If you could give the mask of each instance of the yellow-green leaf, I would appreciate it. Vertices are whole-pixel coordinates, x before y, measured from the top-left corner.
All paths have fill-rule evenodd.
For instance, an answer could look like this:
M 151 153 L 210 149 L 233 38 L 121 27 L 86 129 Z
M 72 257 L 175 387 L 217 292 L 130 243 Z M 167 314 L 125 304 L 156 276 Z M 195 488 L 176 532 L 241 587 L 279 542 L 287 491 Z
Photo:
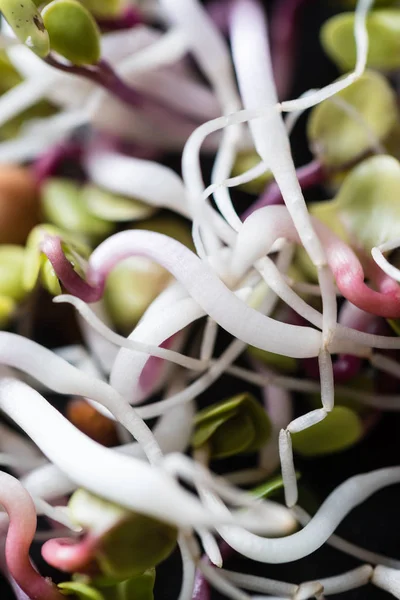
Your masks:
M 100 31 L 91 13 L 79 2 L 75 0 L 55 0 L 44 8 L 42 15 L 44 23 L 49 35 L 51 48 L 52 49 L 75 65 L 85 65 L 96 64 L 100 59 L 101 54 L 100 43 Z
M 322 421 L 300 432 L 292 434 L 292 442 L 294 451 L 304 456 L 310 457 L 343 451 L 358 442 L 362 435 L 363 431 L 361 421 L 358 415 L 349 408 L 342 406 L 335 406 L 331 413 Z
M 17 38 L 34 52 L 41 57 L 46 57 L 50 50 L 49 37 L 47 32 L 41 15 L 34 3 L 30 0 L 0 0 L 0 9 L 5 18 L 13 30 Z
M 314 108 L 310 115 L 307 126 L 307 132 L 310 145 L 314 154 L 318 156 L 323 163 L 330 167 L 340 167 L 362 155 L 371 148 L 375 140 L 381 141 L 387 137 L 390 132 L 395 126 L 398 119 L 398 113 L 395 94 L 386 79 L 378 73 L 367 71 L 353 84 L 330 99 L 326 100 Z
M 367 66 L 372 68 L 386 70 L 397 70 L 400 66 L 400 10 L 395 8 L 373 10 L 366 19 L 369 44 Z M 356 46 L 354 36 L 354 13 L 343 13 L 333 17 L 326 22 L 321 29 L 321 41 L 325 51 L 334 62 L 344 71 L 353 69 L 356 61 Z

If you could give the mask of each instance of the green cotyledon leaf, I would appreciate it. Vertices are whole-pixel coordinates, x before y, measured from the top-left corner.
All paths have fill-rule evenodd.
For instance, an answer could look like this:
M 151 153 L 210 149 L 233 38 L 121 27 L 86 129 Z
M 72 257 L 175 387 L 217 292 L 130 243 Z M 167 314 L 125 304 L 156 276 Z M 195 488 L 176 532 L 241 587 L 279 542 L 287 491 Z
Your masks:
M 101 219 L 88 212 L 86 205 L 81 196 L 81 188 L 78 183 L 65 178 L 49 178 L 42 187 L 41 196 L 42 208 L 45 218 L 53 223 L 57 226 L 65 230 L 91 237 L 104 237 L 112 232 L 114 228 L 113 224 L 107 221 Z
M 154 588 L 156 573 L 155 569 L 151 568 L 136 577 L 131 578 L 121 583 L 118 587 L 121 600 L 154 600 Z
M 155 213 L 155 208 L 140 201 L 116 195 L 109 192 L 92 184 L 88 184 L 82 187 L 81 197 L 86 207 L 87 211 L 93 215 L 105 221 L 119 222 L 130 221 L 136 221 L 149 218 Z
M 30 0 L 0 0 L 0 10 L 13 30 L 17 38 L 40 57 L 46 57 L 50 50 L 49 36 L 44 24 L 42 17 L 35 4 Z
M 260 156 L 255 152 L 238 153 L 238 155 L 232 169 L 232 177 L 235 177 L 251 169 L 260 163 Z M 251 194 L 259 194 L 264 191 L 265 188 L 268 183 L 273 181 L 273 176 L 270 170 L 268 168 L 264 174 L 244 184 L 240 184 L 240 188 L 244 191 Z
M 54 0 L 43 9 L 42 13 L 43 21 L 49 35 L 51 49 L 65 58 L 75 65 L 89 65 L 96 64 L 100 59 L 101 54 L 100 43 L 100 32 L 95 20 L 89 11 L 79 2 L 75 0 Z
M 400 187 L 400 162 L 389 155 L 380 155 L 368 158 L 354 168 L 346 178 L 334 200 L 336 212 L 351 242 L 369 253 L 371 248 L 398 236 L 400 224 L 400 205 L 399 201 Z
M 93 537 L 98 539 L 94 554 L 102 575 L 121 581 L 140 574 L 156 565 L 169 556 L 175 547 L 178 533 L 175 527 L 152 518 L 126 509 L 80 488 L 71 498 L 68 507 L 71 518 Z
M 17 307 L 16 301 L 7 296 L 0 295 L 0 327 L 6 327 L 9 323 Z
M 262 483 L 257 486 L 249 491 L 252 495 L 258 498 L 267 498 L 284 488 L 284 484 L 282 476 L 278 474 L 278 476 L 273 477 Z M 300 478 L 300 474 L 296 472 L 296 478 L 298 479 Z
M 395 127 L 398 120 L 398 113 L 396 97 L 391 87 L 386 79 L 378 73 L 367 70 L 357 81 L 331 98 L 322 102 L 311 111 L 307 126 L 307 133 L 311 149 L 326 166 L 338 168 L 351 162 L 372 148 L 376 141 L 384 140 Z
M 343 451 L 358 442 L 362 438 L 363 429 L 360 417 L 354 411 L 347 407 L 343 406 L 335 406 L 333 410 L 327 415 L 325 419 L 316 424 L 302 431 L 292 434 L 292 443 L 294 451 L 304 456 L 309 457 L 323 455 Z
M 23 281 L 22 281 L 25 257 L 25 250 L 23 246 L 3 244 L 5 245 L 0 245 L 0 295 L 7 296 L 16 301 L 20 301 L 26 296 L 26 292 L 23 286 Z
M 399 69 L 400 65 L 400 10 L 396 8 L 381 8 L 370 12 L 367 16 L 366 21 L 369 43 L 367 61 L 367 67 L 386 71 Z M 337 65 L 342 70 L 350 70 L 354 68 L 356 61 L 356 47 L 354 35 L 354 23 L 355 17 L 354 13 L 347 12 L 332 17 L 322 26 L 320 35 L 322 45 L 326 53 Z
M 250 394 L 244 393 L 232 398 L 210 406 L 198 413 L 195 418 L 195 429 L 192 439 L 192 446 L 196 448 L 207 445 L 211 458 L 224 458 L 237 454 L 254 452 L 264 445 L 271 433 L 271 424 L 265 411 L 259 403 Z
M 103 594 L 97 589 L 90 585 L 84 583 L 73 581 L 58 583 L 58 587 L 62 594 L 69 596 L 74 596 L 82 600 L 105 600 Z
M 345 178 L 335 198 L 329 201 L 313 203 L 309 207 L 310 213 L 321 221 L 340 237 L 358 251 L 369 256 L 372 248 L 393 239 L 398 237 L 400 228 L 400 204 L 398 200 L 400 196 L 400 162 L 392 156 L 386 155 L 378 155 L 366 159 L 353 168 Z M 299 248 L 297 257 L 302 267 L 310 278 L 316 281 L 316 270 L 311 264 L 303 249 Z
M 110 274 L 106 283 L 104 298 L 107 310 L 114 324 L 122 331 L 128 334 L 138 322 L 150 304 L 165 288 L 171 280 L 171 274 L 158 264 L 144 257 L 135 257 L 122 261 Z M 167 215 L 158 215 L 135 223 L 133 229 L 143 229 L 158 232 L 173 238 L 193 250 L 193 245 L 189 225 L 181 219 Z

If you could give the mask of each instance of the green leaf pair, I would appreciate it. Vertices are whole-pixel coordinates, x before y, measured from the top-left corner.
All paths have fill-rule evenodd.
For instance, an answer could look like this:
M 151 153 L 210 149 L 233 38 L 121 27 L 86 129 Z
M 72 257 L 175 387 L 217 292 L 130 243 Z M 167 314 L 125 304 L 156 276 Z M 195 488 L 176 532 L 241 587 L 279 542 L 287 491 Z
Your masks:
M 155 566 L 168 557 L 176 546 L 177 534 L 176 528 L 139 513 L 135 513 L 92 494 L 85 490 L 81 489 L 73 494 L 68 505 L 71 518 L 93 536 L 99 539 L 94 555 L 103 576 L 98 579 L 98 584 L 103 585 L 118 582 L 140 575 L 145 571 Z
M 75 65 L 90 65 L 98 63 L 101 55 L 100 42 L 100 32 L 95 20 L 87 8 L 76 0 L 55 0 L 46 5 L 41 14 L 32 0 L 0 0 L 0 9 L 19 40 L 39 56 L 43 58 L 47 57 L 52 49 Z
M 385 71 L 395 70 L 400 67 L 400 10 L 395 8 L 373 10 L 367 17 L 366 21 L 369 43 L 367 66 Z M 355 17 L 354 13 L 343 13 L 333 17 L 326 22 L 321 30 L 321 41 L 325 51 L 328 55 L 343 71 L 353 69 L 356 61 L 356 46 L 354 36 L 354 23 Z
M 72 180 L 60 178 L 50 178 L 44 184 L 41 191 L 41 201 L 43 214 L 45 218 L 56 226 L 68 231 L 81 235 L 83 239 L 96 239 L 105 237 L 113 231 L 114 225 L 108 221 L 101 219 L 90 212 L 82 196 L 82 189 L 80 185 Z
M 269 439 L 271 432 L 271 425 L 266 412 L 253 396 L 247 393 L 243 393 L 225 401 L 212 405 L 197 413 L 194 423 L 195 429 L 192 439 L 192 446 L 196 449 L 203 447 L 207 447 L 211 458 L 220 459 L 239 454 L 255 452 L 261 448 Z

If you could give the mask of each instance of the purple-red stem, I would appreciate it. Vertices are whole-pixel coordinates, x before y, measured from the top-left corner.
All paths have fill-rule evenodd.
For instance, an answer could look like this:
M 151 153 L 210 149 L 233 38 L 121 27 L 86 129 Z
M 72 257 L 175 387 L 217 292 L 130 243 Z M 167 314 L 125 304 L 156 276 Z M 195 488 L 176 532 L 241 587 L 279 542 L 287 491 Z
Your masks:
M 141 14 L 137 7 L 129 6 L 125 8 L 122 14 L 116 17 L 100 18 L 97 19 L 97 22 L 102 32 L 110 32 L 120 30 L 129 29 L 134 27 L 139 24 L 143 23 L 143 19 Z
M 326 173 L 323 166 L 319 160 L 317 158 L 308 164 L 299 168 L 296 172 L 299 183 L 303 191 L 304 191 L 312 187 L 323 183 L 326 177 Z M 261 207 L 284 204 L 284 201 L 280 189 L 276 182 L 271 182 L 266 188 L 260 197 L 242 214 L 241 218 L 243 221 L 255 211 Z
M 143 106 L 143 97 L 120 78 L 106 61 L 100 60 L 95 66 L 79 66 L 71 64 L 66 64 L 59 61 L 53 56 L 49 55 L 45 60 L 51 66 L 70 74 L 77 75 L 89 80 L 110 92 L 124 103 L 132 107 Z
M 310 0 L 274 0 L 270 22 L 270 32 L 271 58 L 274 76 L 278 97 L 281 101 L 287 98 L 291 91 L 293 83 L 297 54 L 298 38 L 299 28 L 297 27 L 299 14 L 304 4 Z
M 82 153 L 82 148 L 79 143 L 72 141 L 64 141 L 52 147 L 36 159 L 32 166 L 34 175 L 38 186 L 40 187 L 47 179 L 55 175 L 62 163 L 66 160 L 80 160 Z
M 42 252 L 44 252 L 51 263 L 58 277 L 61 281 L 66 289 L 83 300 L 88 303 L 97 302 L 102 296 L 104 289 L 104 283 L 97 286 L 92 286 L 80 277 L 66 257 L 62 248 L 62 244 L 60 238 L 53 236 L 45 236 L 42 241 L 41 248 Z
M 210 600 L 211 596 L 211 591 L 210 586 L 208 582 L 201 571 L 197 568 L 196 572 L 194 586 L 193 591 L 192 600 Z M 223 561 L 227 560 L 233 555 L 235 551 L 222 539 L 219 544 L 219 547 Z M 207 556 L 204 555 L 201 559 L 207 563 L 207 564 L 211 564 Z

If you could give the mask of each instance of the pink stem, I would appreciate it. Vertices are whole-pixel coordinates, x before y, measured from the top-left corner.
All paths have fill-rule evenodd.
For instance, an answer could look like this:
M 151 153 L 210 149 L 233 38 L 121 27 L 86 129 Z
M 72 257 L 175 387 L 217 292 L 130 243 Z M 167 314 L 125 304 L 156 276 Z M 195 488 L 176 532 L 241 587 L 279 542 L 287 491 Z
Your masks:
M 114 31 L 128 29 L 132 28 L 139 24 L 143 23 L 143 19 L 137 7 L 131 6 L 127 6 L 124 10 L 122 14 L 114 18 L 98 18 L 97 22 L 102 32 Z
M 298 24 L 299 13 L 302 7 L 309 0 L 275 0 L 273 7 L 271 18 L 270 32 L 271 48 L 271 57 L 275 82 L 279 99 L 282 100 L 286 99 L 291 90 L 292 86 L 295 66 L 297 56 L 298 34 L 299 29 Z
M 87 536 L 78 541 L 68 538 L 60 538 L 48 540 L 42 547 L 42 556 L 50 565 L 64 572 L 72 573 L 77 572 L 83 573 L 90 569 L 92 561 L 94 560 L 94 554 L 96 546 L 96 538 L 90 538 Z
M 357 307 L 369 313 L 387 318 L 400 318 L 400 287 L 390 279 L 384 278 L 385 284 L 381 286 L 384 292 L 377 292 L 373 290 L 364 283 L 364 271 L 359 259 L 351 248 L 322 223 L 315 218 L 312 218 L 314 228 L 325 250 L 327 261 L 335 277 L 337 285 L 342 295 Z M 240 264 L 240 270 L 242 274 L 258 259 L 268 254 L 273 243 L 280 238 L 284 238 L 295 243 L 299 244 L 300 240 L 291 218 L 286 208 L 282 206 L 269 206 L 261 209 L 249 216 L 244 224 L 238 237 L 233 260 Z
M 33 600 L 63 600 L 64 597 L 50 581 L 42 577 L 33 567 L 29 557 L 29 549 L 36 530 L 36 511 L 32 500 L 29 494 L 15 478 L 5 473 L 0 473 L 0 502 L 8 514 L 10 521 L 7 536 L 5 549 L 7 566 L 10 574 L 24 592 Z
M 42 243 L 41 248 L 51 263 L 57 275 L 67 290 L 88 303 L 97 302 L 102 296 L 104 289 L 104 280 L 97 286 L 91 286 L 78 275 L 71 264 L 66 257 L 63 251 L 60 238 L 53 236 L 46 236 Z
M 320 184 L 325 180 L 326 174 L 320 160 L 316 159 L 308 164 L 297 169 L 296 173 L 301 187 L 303 191 Z M 285 204 L 284 203 L 280 189 L 276 182 L 268 184 L 268 185 L 262 195 L 243 213 L 241 217 L 243 221 L 255 211 L 266 206 Z
M 206 5 L 207 12 L 213 21 L 220 30 L 224 35 L 229 35 L 229 27 L 230 13 L 232 6 L 232 0 L 213 0 Z

